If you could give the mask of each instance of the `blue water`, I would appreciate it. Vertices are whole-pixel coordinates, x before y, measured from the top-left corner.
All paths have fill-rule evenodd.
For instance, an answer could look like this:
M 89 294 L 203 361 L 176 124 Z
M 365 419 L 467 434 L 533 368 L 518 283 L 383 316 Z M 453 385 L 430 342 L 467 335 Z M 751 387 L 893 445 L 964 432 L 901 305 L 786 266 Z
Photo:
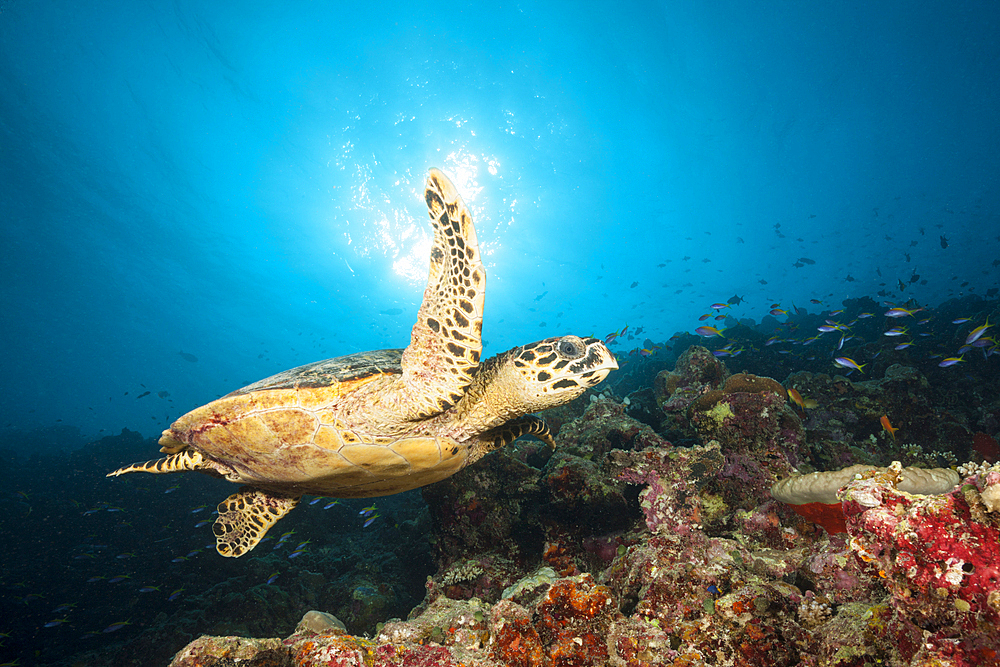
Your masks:
M 249 382 L 302 363 L 367 349 L 406 346 L 426 277 L 429 228 L 421 196 L 424 174 L 433 165 L 450 173 L 472 209 L 487 264 L 486 354 L 556 334 L 604 335 L 628 324 L 656 342 L 695 328 L 709 304 L 740 294 L 747 300 L 732 313 L 759 320 L 774 302 L 806 306 L 812 297 L 829 304 L 882 291 L 930 305 L 997 286 L 998 211 L 1000 14 L 994 2 L 655 3 L 575 2 L 466 3 L 91 3 L 10 1 L 0 4 L 0 337 L 1 429 L 19 432 L 61 423 L 79 428 L 82 440 L 126 427 L 152 437 L 187 410 Z

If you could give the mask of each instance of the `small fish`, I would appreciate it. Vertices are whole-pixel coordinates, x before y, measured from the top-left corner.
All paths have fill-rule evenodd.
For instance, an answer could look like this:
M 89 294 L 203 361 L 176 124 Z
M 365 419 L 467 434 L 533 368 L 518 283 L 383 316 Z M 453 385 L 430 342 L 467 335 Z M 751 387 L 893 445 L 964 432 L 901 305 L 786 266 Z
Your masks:
M 120 582 L 130 578 L 130 576 L 128 575 L 118 575 L 108 580 L 109 583 L 120 583 Z
M 962 317 L 961 318 L 957 318 L 951 322 L 953 323 L 951 324 L 962 324 L 971 321 L 971 318 L 966 317 Z
M 313 499 L 307 504 L 311 505 L 314 505 L 324 499 L 323 497 L 317 497 Z
M 126 559 L 135 557 L 135 553 L 131 552 L 127 552 L 129 553 L 124 553 L 120 554 L 115 557 L 117 559 Z
M 196 363 L 199 359 L 194 355 L 180 351 L 179 355 L 185 360 L 192 363 Z
M 123 622 L 117 622 L 110 625 L 105 628 L 102 632 L 105 633 L 110 633 L 115 632 L 121 629 L 126 626 L 132 624 L 128 621 Z
M 720 330 L 714 327 L 710 326 L 701 326 L 695 329 L 696 333 L 704 337 L 722 336 L 724 334 Z
M 958 357 L 953 357 L 947 358 L 941 361 L 938 365 L 940 367 L 949 367 L 963 361 L 962 355 Z
M 699 321 L 703 321 L 712 317 L 712 313 L 707 313 L 705 314 L 704 314 L 699 317 Z
M 190 512 L 191 514 L 198 513 L 202 511 L 207 508 L 207 505 L 203 505 L 192 509 Z
M 211 518 L 207 520 L 204 520 L 197 523 L 194 527 L 196 528 L 200 528 L 212 522 Z
M 339 504 L 339 501 L 335 500 L 324 505 L 323 509 L 325 510 L 329 509 L 338 504 Z
M 183 562 L 188 560 L 188 558 L 182 556 L 174 558 L 170 561 L 173 563 L 178 563 Z
M 972 330 L 969 334 L 965 342 L 967 345 L 973 343 L 979 339 L 985 332 L 988 328 L 992 328 L 988 321 L 988 316 L 986 322 L 986 323 Z
M 788 311 L 780 308 L 773 308 L 768 312 L 773 316 L 784 315 L 788 315 Z
M 92 583 L 105 579 L 105 577 L 103 576 L 96 576 L 89 578 L 86 583 Z
M 711 309 L 715 310 L 719 310 L 726 309 L 730 307 L 730 303 L 715 303 L 710 306 Z
M 884 336 L 895 337 L 901 336 L 907 334 L 907 329 L 904 327 L 896 327 L 883 333 Z
M 43 627 L 46 628 L 56 627 L 63 624 L 68 622 L 68 618 L 63 618 L 61 619 L 55 619 L 45 623 Z
M 884 314 L 887 317 L 897 318 L 907 316 L 914 316 L 914 313 L 922 311 L 924 308 L 919 308 L 910 310 L 902 307 L 893 307 Z
M 168 494 L 171 493 L 176 490 L 181 486 L 179 484 L 168 488 L 164 491 L 164 494 Z
M 372 515 L 373 513 L 377 512 L 377 507 L 374 505 L 361 509 L 358 515 L 367 517 Z
M 362 528 L 366 528 L 370 526 L 376 519 L 380 517 L 380 515 L 376 513 L 368 518 L 363 524 Z
M 181 594 L 184 590 L 183 586 L 182 588 L 176 590 L 170 593 L 167 599 L 168 602 L 172 602 L 179 598 Z
M 137 396 L 136 395 L 136 400 L 137 400 L 146 396 L 150 394 L 151 392 L 149 391 L 147 391 L 143 393 Z
M 822 325 L 817 328 L 817 330 L 824 333 L 836 331 L 841 330 L 844 328 L 842 325 L 837 324 L 833 325 L 828 324 L 826 325 Z
M 880 418 L 880 422 L 884 430 L 889 433 L 895 443 L 896 437 L 896 431 L 898 431 L 898 427 L 891 426 L 890 422 L 886 414 Z
M 913 344 L 912 340 L 907 342 L 901 343 L 895 346 L 894 349 L 895 350 L 899 351 L 907 348 L 913 345 Z
M 280 575 L 280 572 L 275 572 L 270 575 L 266 582 L 267 585 L 273 584 Z
M 293 559 L 305 553 L 305 550 L 296 550 L 298 551 L 294 551 L 288 555 L 288 559 Z
M 847 357 L 838 357 L 834 359 L 834 363 L 839 366 L 846 368 L 857 370 L 862 373 L 864 373 L 863 366 L 868 364 L 859 364 L 853 360 Z
M 790 400 L 796 405 L 804 409 L 805 405 L 803 399 L 801 395 L 796 389 L 792 388 L 788 388 L 787 391 Z
M 874 316 L 874 314 L 869 312 L 863 312 L 858 315 L 858 319 L 863 319 L 870 318 Z
M 736 305 L 740 305 L 745 298 L 735 295 L 726 300 L 728 304 Z
M 813 265 L 817 262 L 816 261 L 809 258 L 803 257 L 799 257 L 798 261 L 803 263 L 804 264 Z
M 940 244 L 943 249 L 945 249 L 949 247 L 949 243 L 947 237 L 941 234 L 940 239 Z
M 144 593 L 159 592 L 161 587 L 148 586 L 144 586 L 137 591 L 140 593 Z

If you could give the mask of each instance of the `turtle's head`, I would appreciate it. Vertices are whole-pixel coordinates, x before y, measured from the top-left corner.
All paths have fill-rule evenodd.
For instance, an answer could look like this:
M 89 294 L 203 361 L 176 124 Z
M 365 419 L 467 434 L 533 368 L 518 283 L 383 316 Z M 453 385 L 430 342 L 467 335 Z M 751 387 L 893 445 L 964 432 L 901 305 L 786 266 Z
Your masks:
M 615 358 L 602 341 L 594 338 L 585 338 L 570 335 L 543 340 L 514 348 L 483 363 L 469 392 L 469 409 L 474 403 L 479 408 L 474 410 L 487 418 L 482 421 L 503 423 L 513 418 L 565 404 L 605 379 L 610 371 L 619 368 Z
M 531 406 L 531 412 L 547 409 L 567 403 L 604 380 L 610 371 L 619 368 L 616 359 L 603 342 L 595 338 L 585 338 L 570 335 L 561 337 L 545 339 L 510 351 L 505 363 L 520 379 L 520 393 L 526 404 Z

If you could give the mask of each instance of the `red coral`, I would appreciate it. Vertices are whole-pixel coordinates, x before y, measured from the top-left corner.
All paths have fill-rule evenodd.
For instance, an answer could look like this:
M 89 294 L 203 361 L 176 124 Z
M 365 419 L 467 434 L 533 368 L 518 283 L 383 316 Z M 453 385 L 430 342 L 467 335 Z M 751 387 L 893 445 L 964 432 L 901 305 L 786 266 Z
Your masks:
M 515 603 L 504 600 L 495 606 L 491 615 L 495 619 L 500 619 L 492 630 L 494 641 L 490 648 L 491 656 L 502 664 L 511 667 L 542 667 L 544 660 L 543 648 L 538 632 L 532 625 L 525 610 Z
M 976 637 L 988 630 L 994 633 L 1000 619 L 1000 552 L 1000 531 L 993 525 L 975 519 L 961 490 L 937 496 L 910 496 L 877 479 L 855 481 L 847 487 L 843 504 L 854 552 L 877 576 L 884 578 L 893 596 L 892 605 L 918 626 L 942 636 Z

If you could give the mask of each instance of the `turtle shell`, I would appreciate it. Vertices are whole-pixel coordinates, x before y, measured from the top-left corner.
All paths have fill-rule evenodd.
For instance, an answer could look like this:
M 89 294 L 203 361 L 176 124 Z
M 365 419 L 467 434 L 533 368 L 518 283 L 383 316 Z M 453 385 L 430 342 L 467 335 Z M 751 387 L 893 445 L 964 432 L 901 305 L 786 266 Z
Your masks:
M 283 493 L 326 495 L 346 498 L 380 496 L 412 489 L 446 478 L 465 466 L 470 446 L 420 428 L 421 422 L 374 423 L 362 417 L 367 407 L 381 399 L 389 400 L 401 376 L 401 350 L 378 350 L 321 361 L 286 371 L 248 386 L 190 412 L 176 421 L 160 440 L 162 451 L 170 453 L 190 448 L 212 461 L 212 468 L 229 480 Z
M 231 392 L 226 397 L 272 389 L 312 388 L 325 387 L 333 384 L 353 381 L 376 375 L 387 374 L 401 374 L 402 349 L 383 349 L 385 350 L 368 351 L 319 361 L 287 370 Z

